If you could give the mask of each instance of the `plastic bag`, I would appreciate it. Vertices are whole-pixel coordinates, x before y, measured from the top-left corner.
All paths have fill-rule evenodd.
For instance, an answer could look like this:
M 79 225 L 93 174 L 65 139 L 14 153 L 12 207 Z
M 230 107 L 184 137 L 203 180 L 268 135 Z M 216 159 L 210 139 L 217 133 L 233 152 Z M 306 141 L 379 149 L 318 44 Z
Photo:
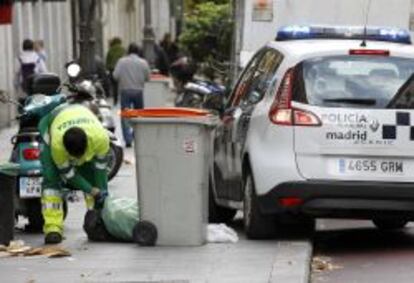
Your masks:
M 138 205 L 137 200 L 130 198 L 123 198 L 107 197 L 104 204 L 101 214 L 105 227 L 109 234 L 118 240 L 127 241 L 133 241 L 133 230 L 138 221 Z
M 234 243 L 238 242 L 239 238 L 236 232 L 231 228 L 224 224 L 209 224 L 207 230 L 207 242 L 212 243 Z

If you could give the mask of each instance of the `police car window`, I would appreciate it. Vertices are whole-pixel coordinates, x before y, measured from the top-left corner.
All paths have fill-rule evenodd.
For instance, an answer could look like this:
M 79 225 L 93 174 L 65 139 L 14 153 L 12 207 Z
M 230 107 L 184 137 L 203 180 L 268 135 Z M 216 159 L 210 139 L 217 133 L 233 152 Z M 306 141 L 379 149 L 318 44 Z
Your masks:
M 266 92 L 271 86 L 272 80 L 275 74 L 283 59 L 283 55 L 277 51 L 272 49 L 265 52 L 258 65 L 255 71 L 251 80 L 251 84 L 246 95 L 242 98 L 242 102 L 249 104 L 258 102 L 262 99 Z
M 298 73 L 301 87 L 296 88 L 294 98 L 297 101 L 314 105 L 329 107 L 347 107 L 376 108 L 386 108 L 393 99 L 399 90 L 406 82 L 410 77 L 414 70 L 414 60 L 405 58 L 374 56 L 333 56 L 315 58 L 305 61 L 300 64 Z
M 256 54 L 245 69 L 240 78 L 236 86 L 232 95 L 231 102 L 231 106 L 234 107 L 239 105 L 241 101 L 241 100 L 245 95 L 249 89 L 253 76 L 254 73 L 256 69 L 260 59 L 262 57 L 263 53 L 261 50 L 260 52 Z

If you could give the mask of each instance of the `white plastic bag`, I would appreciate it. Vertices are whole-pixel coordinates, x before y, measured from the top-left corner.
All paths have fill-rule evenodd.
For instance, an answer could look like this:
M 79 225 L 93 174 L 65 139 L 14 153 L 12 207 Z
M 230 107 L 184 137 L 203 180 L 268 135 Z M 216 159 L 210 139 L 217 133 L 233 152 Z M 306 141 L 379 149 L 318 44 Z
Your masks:
M 209 224 L 207 230 L 207 242 L 212 243 L 234 243 L 238 242 L 239 238 L 236 232 L 231 228 L 224 224 Z

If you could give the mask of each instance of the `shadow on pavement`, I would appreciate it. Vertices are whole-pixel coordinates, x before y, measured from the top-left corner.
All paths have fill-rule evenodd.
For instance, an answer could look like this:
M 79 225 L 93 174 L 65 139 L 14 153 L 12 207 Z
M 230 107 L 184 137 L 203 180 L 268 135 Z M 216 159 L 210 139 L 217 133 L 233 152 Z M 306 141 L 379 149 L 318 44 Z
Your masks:
M 410 228 L 394 231 L 381 231 L 375 228 L 355 228 L 351 229 L 344 229 L 320 231 L 315 232 L 314 237 L 314 247 L 317 252 L 321 254 L 328 253 L 331 255 L 360 254 L 383 252 L 385 251 L 402 249 L 409 252 L 414 251 L 414 234 L 410 233 Z

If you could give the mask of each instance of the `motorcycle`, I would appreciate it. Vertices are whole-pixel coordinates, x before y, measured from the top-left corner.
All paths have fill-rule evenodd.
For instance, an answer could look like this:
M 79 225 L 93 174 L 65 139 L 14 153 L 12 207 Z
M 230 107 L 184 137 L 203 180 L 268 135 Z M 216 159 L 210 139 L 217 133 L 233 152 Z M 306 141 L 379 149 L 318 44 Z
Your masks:
M 175 101 L 175 107 L 185 107 L 200 108 L 218 111 L 222 110 L 224 100 L 225 100 L 226 91 L 225 87 L 211 81 L 194 79 L 194 75 L 196 71 L 196 67 L 188 57 L 181 57 L 172 64 L 170 70 L 177 91 L 177 95 Z
M 18 118 L 19 124 L 18 133 L 12 137 L 11 142 L 13 145 L 10 161 L 19 165 L 19 171 L 14 202 L 16 210 L 16 218 L 20 215 L 27 217 L 29 223 L 26 227 L 26 231 L 38 232 L 42 230 L 44 221 L 41 211 L 41 203 L 40 199 L 41 195 L 42 177 L 42 166 L 40 160 L 40 155 L 43 145 L 37 126 L 41 118 L 63 102 L 59 99 L 53 99 L 54 96 L 47 96 L 56 94 L 60 81 L 55 75 L 46 75 L 42 75 L 35 79 L 34 86 L 46 94 L 39 96 L 37 95 L 29 96 L 24 106 L 4 94 L 0 96 L 0 102 L 14 104 L 20 108 L 20 114 Z M 67 202 L 71 197 L 70 192 L 65 192 L 63 205 L 64 217 L 66 217 L 68 209 Z M 38 84 L 43 84 L 44 89 Z
M 185 84 L 182 91 L 177 96 L 174 104 L 178 107 L 187 107 L 208 109 L 213 110 L 217 110 L 222 107 L 225 94 L 225 87 L 213 82 L 202 80 L 193 80 Z

